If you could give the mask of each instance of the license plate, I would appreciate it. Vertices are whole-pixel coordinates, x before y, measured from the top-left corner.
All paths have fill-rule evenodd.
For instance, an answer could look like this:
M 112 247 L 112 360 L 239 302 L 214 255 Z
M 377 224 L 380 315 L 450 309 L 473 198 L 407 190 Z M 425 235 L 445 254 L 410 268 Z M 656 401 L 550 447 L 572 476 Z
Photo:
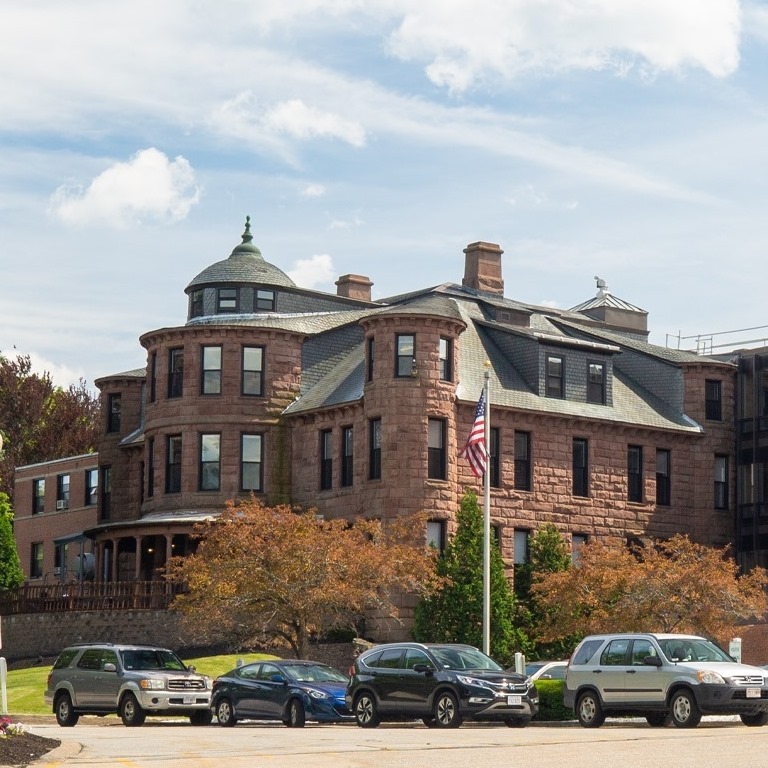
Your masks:
M 520 706 L 522 703 L 522 695 L 507 695 L 507 705 L 512 706 Z
M 184 696 L 183 699 L 183 704 L 186 705 L 191 705 L 195 703 L 195 697 L 193 696 Z
M 761 688 L 746 688 L 746 698 L 761 698 Z

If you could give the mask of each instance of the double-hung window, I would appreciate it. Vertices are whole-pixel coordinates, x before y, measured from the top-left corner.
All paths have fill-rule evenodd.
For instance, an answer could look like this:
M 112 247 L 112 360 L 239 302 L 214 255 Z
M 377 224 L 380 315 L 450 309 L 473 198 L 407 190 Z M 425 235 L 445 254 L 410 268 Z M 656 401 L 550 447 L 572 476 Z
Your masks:
M 263 440 L 262 434 L 242 434 L 241 439 L 241 491 L 262 491 Z
M 200 451 L 199 484 L 200 490 L 219 490 L 221 478 L 221 435 L 217 433 L 200 434 Z
M 320 431 L 320 490 L 328 490 L 332 488 L 333 466 L 333 456 L 332 452 L 333 448 L 332 434 L 332 430 L 328 429 Z
M 222 346 L 202 346 L 202 353 L 201 394 L 206 395 L 217 394 L 221 394 L 222 374 Z
M 446 479 L 447 462 L 446 461 L 446 422 L 441 419 L 434 419 L 430 418 L 428 421 L 428 477 L 431 479 L 438 479 L 442 480 Z
M 380 418 L 369 420 L 369 479 L 374 480 L 381 479 L 382 473 L 382 454 L 381 437 L 382 423 Z
M 412 376 L 415 372 L 416 361 L 415 358 L 415 335 L 411 334 L 396 334 L 396 343 L 395 372 L 396 377 L 405 377 Z
M 719 380 L 705 380 L 705 416 L 707 420 L 722 421 L 722 382 Z
M 354 447 L 353 434 L 353 426 L 346 426 L 342 428 L 341 435 L 342 439 L 341 443 L 341 486 L 348 487 L 353 485 L 353 471 L 354 467 L 353 460 Z
M 107 417 L 107 433 L 119 433 L 121 426 L 121 393 L 110 393 L 108 396 L 107 408 L 108 412 Z
M 450 382 L 453 378 L 453 371 L 452 367 L 453 357 L 453 343 L 452 339 L 441 337 L 439 341 L 438 359 L 439 365 L 439 379 Z
M 729 457 L 726 455 L 715 455 L 714 464 L 714 508 L 720 510 L 727 510 L 729 507 Z
M 671 503 L 671 452 L 667 449 L 657 449 L 656 454 L 656 504 L 663 506 L 669 506 Z
M 521 490 L 530 491 L 532 486 L 531 481 L 531 436 L 529 432 L 521 431 L 515 431 L 514 436 L 514 486 L 516 490 Z
M 242 351 L 242 374 L 241 387 L 243 395 L 254 396 L 263 396 L 264 369 L 264 348 L 245 346 Z
M 572 492 L 574 496 L 585 497 L 589 496 L 589 473 L 588 450 L 588 440 L 581 438 L 574 438 L 572 452 Z
M 183 393 L 184 354 L 182 348 L 169 349 L 168 395 L 168 398 L 174 398 L 181 397 Z
M 601 362 L 587 362 L 587 403 L 605 404 L 606 400 L 606 371 L 605 364 Z
M 627 452 L 627 496 L 629 502 L 643 502 L 643 453 L 642 446 L 636 445 L 629 445 Z
M 564 398 L 564 360 L 562 356 L 554 355 L 547 355 L 546 360 L 546 396 L 553 398 Z
M 166 493 L 179 493 L 181 489 L 182 435 L 170 435 L 167 439 L 166 470 L 166 485 L 165 489 Z

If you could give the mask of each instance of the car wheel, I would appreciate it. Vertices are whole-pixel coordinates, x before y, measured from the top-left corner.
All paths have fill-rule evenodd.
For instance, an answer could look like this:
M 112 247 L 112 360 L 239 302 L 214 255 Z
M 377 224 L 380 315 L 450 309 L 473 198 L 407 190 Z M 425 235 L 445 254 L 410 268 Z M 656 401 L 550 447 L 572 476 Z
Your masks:
M 73 711 L 71 699 L 68 693 L 62 693 L 57 696 L 54 705 L 57 723 L 62 727 L 72 727 L 76 725 L 79 719 L 79 715 Z
M 139 704 L 135 696 L 130 692 L 125 694 L 120 704 L 119 710 L 119 714 L 124 725 L 128 727 L 133 727 L 140 726 L 145 722 L 146 714 Z
M 670 709 L 673 722 L 675 726 L 682 728 L 691 728 L 695 727 L 699 724 L 702 715 L 696 702 L 694 694 L 689 689 L 682 689 L 674 694 L 671 701 Z
M 579 722 L 583 727 L 590 728 L 596 728 L 601 726 L 605 720 L 605 715 L 602 708 L 599 697 L 594 691 L 587 691 L 579 696 L 576 707 L 576 711 Z
M 648 723 L 652 727 L 665 727 L 669 724 L 670 720 L 670 716 L 666 713 L 651 713 L 645 716 Z
M 509 718 L 504 721 L 508 727 L 519 728 L 526 727 L 529 722 L 529 718 Z
M 201 710 L 193 712 L 190 716 L 190 721 L 193 726 L 207 726 L 211 724 L 213 716 L 210 710 Z
M 218 724 L 225 727 L 233 727 L 237 722 L 233 706 L 230 700 L 223 697 L 216 705 L 215 710 Z
M 306 718 L 304 707 L 300 700 L 293 698 L 288 705 L 288 713 L 286 725 L 290 727 L 304 727 Z
M 380 723 L 380 718 L 375 699 L 372 694 L 366 692 L 359 695 L 356 699 L 354 705 L 354 713 L 357 724 L 361 727 L 368 728 L 377 727 Z
M 461 725 L 463 718 L 459 710 L 458 700 L 454 694 L 448 691 L 443 691 L 437 694 L 434 705 L 434 714 L 436 727 L 443 728 L 456 728 Z
M 756 726 L 763 726 L 768 724 L 768 712 L 759 712 L 761 713 L 749 714 L 743 714 L 739 716 L 744 725 L 753 727 Z

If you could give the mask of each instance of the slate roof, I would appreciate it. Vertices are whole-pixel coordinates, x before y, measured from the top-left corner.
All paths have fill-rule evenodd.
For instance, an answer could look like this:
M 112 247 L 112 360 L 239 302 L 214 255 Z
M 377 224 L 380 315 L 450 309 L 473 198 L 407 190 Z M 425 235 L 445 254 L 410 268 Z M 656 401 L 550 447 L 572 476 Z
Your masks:
M 210 285 L 254 283 L 267 286 L 284 287 L 296 287 L 294 281 L 278 267 L 264 260 L 260 250 L 252 242 L 252 236 L 250 232 L 250 217 L 247 217 L 241 244 L 235 247 L 229 257 L 207 267 L 190 282 L 185 290 L 188 294 L 195 288 Z

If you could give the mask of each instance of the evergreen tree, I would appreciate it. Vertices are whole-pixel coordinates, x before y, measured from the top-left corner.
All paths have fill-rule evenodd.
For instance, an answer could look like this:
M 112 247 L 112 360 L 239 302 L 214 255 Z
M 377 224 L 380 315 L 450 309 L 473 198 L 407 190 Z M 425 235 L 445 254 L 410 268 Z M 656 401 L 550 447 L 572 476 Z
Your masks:
M 7 494 L 0 492 L 0 592 L 18 587 L 24 583 L 25 579 L 19 559 L 12 527 L 13 514 Z
M 517 622 L 524 632 L 528 641 L 525 646 L 526 657 L 533 659 L 556 659 L 567 658 L 580 638 L 569 636 L 544 642 L 539 638 L 540 626 L 544 620 L 544 613 L 531 588 L 547 575 L 568 570 L 573 565 L 567 543 L 556 526 L 551 523 L 541 527 L 529 541 L 528 561 L 515 568 L 515 595 L 517 599 Z
M 457 529 L 443 554 L 437 559 L 437 575 L 445 580 L 438 590 L 422 598 L 416 607 L 413 633 L 414 639 L 425 642 L 444 642 L 465 643 L 483 648 L 483 604 L 484 600 L 483 567 L 483 516 L 475 493 L 468 491 L 462 499 L 457 516 Z M 519 650 L 521 639 L 513 624 L 514 597 L 504 571 L 504 564 L 496 542 L 491 542 L 490 555 L 490 655 L 503 665 L 512 666 L 515 651 Z

